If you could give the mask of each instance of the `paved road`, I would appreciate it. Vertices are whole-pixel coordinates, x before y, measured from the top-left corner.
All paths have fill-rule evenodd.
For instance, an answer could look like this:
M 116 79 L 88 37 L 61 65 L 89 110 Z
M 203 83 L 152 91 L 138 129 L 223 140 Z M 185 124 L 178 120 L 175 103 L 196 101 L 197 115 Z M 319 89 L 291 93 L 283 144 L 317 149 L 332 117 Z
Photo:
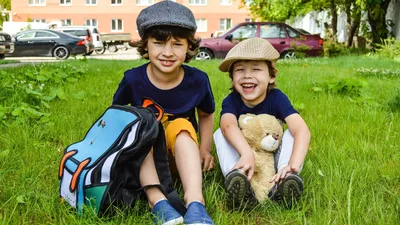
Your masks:
M 130 48 L 126 50 L 119 49 L 117 52 L 113 53 L 106 50 L 104 54 L 98 54 L 94 52 L 91 56 L 85 56 L 88 58 L 98 59 L 117 60 L 115 59 L 122 60 L 133 60 L 138 59 L 141 57 L 140 56 L 137 52 L 136 48 Z M 17 60 L 21 63 L 18 63 L 0 64 L 0 67 L 12 67 L 19 66 L 25 64 L 35 63 L 48 62 L 57 62 L 61 61 L 53 57 L 6 57 L 5 60 Z M 82 56 L 77 56 L 78 59 L 84 57 Z

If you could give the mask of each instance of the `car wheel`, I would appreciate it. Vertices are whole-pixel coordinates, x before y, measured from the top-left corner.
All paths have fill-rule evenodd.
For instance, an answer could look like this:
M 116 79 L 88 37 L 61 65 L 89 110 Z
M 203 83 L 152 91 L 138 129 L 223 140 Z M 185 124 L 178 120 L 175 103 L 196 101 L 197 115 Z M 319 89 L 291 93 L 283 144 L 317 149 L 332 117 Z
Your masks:
M 199 53 L 195 56 L 195 60 L 211 60 L 213 57 L 213 55 L 209 50 L 205 49 L 200 49 Z
M 89 52 L 83 55 L 90 55 L 94 52 L 92 51 L 90 52 Z
M 53 51 L 53 56 L 57 58 L 55 59 L 66 59 L 68 58 L 70 53 L 67 47 L 63 46 L 60 46 L 56 47 Z
M 292 58 L 296 58 L 296 53 L 293 51 L 288 51 L 284 53 L 282 57 L 283 58 L 287 58 L 285 59 Z
M 106 49 L 104 46 L 102 49 L 96 50 L 94 51 L 98 54 L 104 54 L 104 53 Z
M 108 50 L 111 52 L 117 52 L 118 50 L 117 46 L 115 45 L 108 45 Z
M 0 54 L 0 60 L 3 60 L 5 58 L 5 54 Z

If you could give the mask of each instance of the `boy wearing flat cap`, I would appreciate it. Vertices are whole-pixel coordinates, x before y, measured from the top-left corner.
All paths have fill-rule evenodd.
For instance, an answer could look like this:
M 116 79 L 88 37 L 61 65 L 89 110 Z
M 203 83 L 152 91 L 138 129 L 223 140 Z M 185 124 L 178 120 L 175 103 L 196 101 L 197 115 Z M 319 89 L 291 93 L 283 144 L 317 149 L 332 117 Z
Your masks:
M 288 98 L 283 92 L 276 88 L 275 81 L 278 71 L 276 67 L 276 62 L 280 56 L 274 47 L 266 40 L 259 38 L 252 38 L 240 42 L 230 50 L 224 60 L 220 63 L 219 68 L 222 72 L 228 72 L 232 82 L 233 90 L 223 101 L 220 122 L 220 128 L 213 134 L 221 169 L 225 178 L 225 182 L 228 204 L 235 209 L 251 208 L 258 203 L 250 183 L 255 170 L 255 160 L 253 151 L 245 139 L 238 126 L 238 119 L 240 115 L 248 113 L 256 114 L 269 114 L 286 123 L 289 127 L 284 133 L 281 146 L 275 154 L 275 168 L 277 172 L 270 182 L 275 182 L 275 185 L 269 193 L 269 197 L 273 200 L 282 200 L 288 206 L 301 195 L 303 188 L 303 180 L 299 175 L 310 143 L 310 132 L 305 122 L 291 104 Z
M 163 107 L 165 113 L 162 120 L 166 135 L 167 148 L 181 179 L 184 191 L 184 199 L 187 211 L 183 218 L 171 205 L 164 194 L 156 187 L 151 187 L 144 189 L 155 218 L 153 223 L 169 225 L 180 224 L 214 224 L 206 211 L 202 189 L 202 171 L 208 171 L 214 168 L 214 157 L 210 154 L 213 130 L 215 103 L 209 80 L 206 73 L 195 68 L 182 64 L 190 61 L 195 54 L 201 40 L 193 38 L 197 28 L 194 16 L 188 8 L 180 4 L 170 1 L 161 1 L 142 10 L 137 19 L 137 27 L 141 39 L 138 44 L 138 51 L 144 59 L 148 58 L 149 62 L 141 66 L 126 71 L 113 98 L 113 104 L 126 105 L 141 105 L 144 97 L 150 98 Z M 155 167 L 152 154 L 148 154 L 140 169 L 140 182 L 142 186 L 151 185 L 160 183 Z M 198 146 L 197 131 L 199 131 L 201 142 Z M 198 118 L 198 124 L 196 118 L 196 111 Z

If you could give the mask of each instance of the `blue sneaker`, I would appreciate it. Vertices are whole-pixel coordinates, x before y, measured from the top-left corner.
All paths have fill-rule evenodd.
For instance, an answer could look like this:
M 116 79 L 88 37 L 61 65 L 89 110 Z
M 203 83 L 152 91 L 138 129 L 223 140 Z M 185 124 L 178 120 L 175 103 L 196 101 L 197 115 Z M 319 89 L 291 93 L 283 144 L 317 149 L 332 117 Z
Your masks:
M 175 225 L 182 224 L 183 222 L 183 217 L 172 207 L 168 201 L 164 199 L 156 203 L 153 208 L 152 212 L 154 216 L 154 225 Z
M 207 213 L 205 206 L 201 203 L 196 201 L 192 202 L 188 205 L 187 211 L 184 217 L 184 225 L 212 225 L 214 224 L 212 220 Z

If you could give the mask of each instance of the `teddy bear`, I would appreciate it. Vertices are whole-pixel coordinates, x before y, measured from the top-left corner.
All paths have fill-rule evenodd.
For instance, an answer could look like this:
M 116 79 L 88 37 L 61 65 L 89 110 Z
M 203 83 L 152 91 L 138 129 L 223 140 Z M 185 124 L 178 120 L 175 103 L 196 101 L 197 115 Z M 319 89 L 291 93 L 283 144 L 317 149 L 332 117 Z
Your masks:
M 251 181 L 252 186 L 256 197 L 258 201 L 262 201 L 268 198 L 268 194 L 274 184 L 269 182 L 272 177 L 276 174 L 274 162 L 274 154 L 278 149 L 282 141 L 283 131 L 283 123 L 271 115 L 265 114 L 254 115 L 249 113 L 239 116 L 239 126 L 245 138 L 254 152 L 255 158 L 255 172 Z

